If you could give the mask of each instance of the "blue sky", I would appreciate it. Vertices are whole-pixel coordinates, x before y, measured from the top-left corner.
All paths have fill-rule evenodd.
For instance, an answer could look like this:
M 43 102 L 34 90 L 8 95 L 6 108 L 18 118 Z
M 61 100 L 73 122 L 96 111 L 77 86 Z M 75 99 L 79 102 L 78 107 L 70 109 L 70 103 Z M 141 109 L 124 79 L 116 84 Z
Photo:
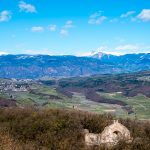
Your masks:
M 128 53 L 133 53 L 150 52 L 150 0 L 77 0 L 22 0 L 24 1 L 16 0 L 0 0 L 0 54 L 10 53 L 11 54 L 31 54 L 70 55 L 89 55 L 91 51 L 100 51 L 118 55 Z

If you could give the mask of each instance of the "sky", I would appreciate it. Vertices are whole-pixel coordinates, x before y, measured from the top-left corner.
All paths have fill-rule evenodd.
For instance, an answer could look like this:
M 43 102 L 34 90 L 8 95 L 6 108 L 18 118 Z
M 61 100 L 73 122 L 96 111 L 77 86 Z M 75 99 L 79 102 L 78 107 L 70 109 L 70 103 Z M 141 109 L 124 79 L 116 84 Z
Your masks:
M 0 0 L 0 54 L 37 54 L 60 55 L 74 55 L 81 56 L 90 55 L 92 51 L 99 51 L 110 54 L 119 55 L 130 53 L 150 53 L 150 0 Z

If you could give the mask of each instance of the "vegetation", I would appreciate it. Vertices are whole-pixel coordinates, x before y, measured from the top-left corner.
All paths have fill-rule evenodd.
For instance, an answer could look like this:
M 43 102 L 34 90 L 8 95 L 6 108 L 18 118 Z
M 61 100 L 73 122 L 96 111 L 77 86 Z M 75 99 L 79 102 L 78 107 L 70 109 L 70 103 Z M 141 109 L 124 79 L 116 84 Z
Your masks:
M 124 107 L 125 108 L 127 107 L 128 109 L 130 105 L 131 106 L 130 109 L 127 110 L 131 112 L 130 114 L 130 117 L 137 117 L 139 119 L 149 119 L 150 117 L 150 98 L 147 97 L 143 95 L 139 94 L 137 96 L 131 97 L 126 97 L 124 96 L 120 93 L 98 93 L 102 96 L 108 99 L 113 99 L 125 102 L 128 104 L 126 105 L 128 106 Z
M 72 110 L 73 111 L 65 110 L 56 110 L 58 109 L 53 110 L 43 109 L 28 108 L 24 109 L 0 109 L 0 149 L 3 150 L 78 150 L 102 150 L 107 148 L 97 147 L 86 147 L 84 143 L 84 138 L 83 129 L 88 129 L 91 131 L 89 132 L 100 133 L 107 125 L 111 124 L 114 118 L 110 115 L 102 114 L 104 115 L 93 114 L 85 112 Z M 146 150 L 150 149 L 150 122 L 140 122 L 135 120 L 133 121 L 128 119 L 124 120 L 121 119 L 120 122 L 124 124 L 131 132 L 132 137 L 134 138 L 133 142 L 129 144 L 125 144 L 124 142 L 119 143 L 116 147 L 111 148 L 111 150 Z
M 59 80 L 59 86 L 63 88 L 69 89 L 69 88 L 73 90 L 80 89 L 81 92 L 81 89 L 86 89 L 104 92 L 108 93 L 115 92 L 121 92 L 126 96 L 135 96 L 139 93 L 140 93 L 147 96 L 148 97 L 150 97 L 150 82 L 145 82 L 145 80 L 140 80 L 138 79 L 144 76 L 150 76 L 150 72 L 148 70 L 147 72 L 143 72 L 130 74 L 126 74 L 110 75 L 111 74 L 93 76 L 87 77 L 79 77 L 68 79 L 63 79 Z
M 126 117 L 142 119 L 149 119 L 150 113 L 150 82 L 141 79 L 145 78 L 148 79 L 150 75 L 150 71 L 142 72 L 132 74 L 128 74 L 108 75 L 110 74 L 91 76 L 87 77 L 65 78 L 59 79 L 49 78 L 45 78 L 27 83 L 29 88 L 27 91 L 13 91 L 9 90 L 0 92 L 0 107 L 20 106 L 18 107 L 32 106 L 57 109 L 55 108 L 71 109 L 73 108 L 77 110 L 83 110 L 91 112 L 100 113 L 110 113 L 118 117 L 126 118 Z M 12 82 L 11 80 L 7 79 L 1 79 L 0 82 L 2 84 Z

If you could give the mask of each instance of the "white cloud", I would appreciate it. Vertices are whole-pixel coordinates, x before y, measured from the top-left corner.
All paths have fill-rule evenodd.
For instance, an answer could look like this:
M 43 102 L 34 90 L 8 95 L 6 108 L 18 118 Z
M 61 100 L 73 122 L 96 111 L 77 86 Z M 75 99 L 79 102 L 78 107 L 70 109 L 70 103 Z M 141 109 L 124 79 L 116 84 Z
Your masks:
M 73 22 L 72 20 L 68 20 L 68 22 L 67 20 L 65 24 L 61 29 L 60 34 L 63 36 L 68 36 L 69 34 L 69 29 L 74 27 Z
M 40 26 L 35 26 L 31 28 L 31 31 L 34 32 L 43 32 L 44 30 L 44 28 Z
M 130 16 L 131 16 L 137 12 L 133 11 L 128 11 L 128 12 L 121 15 L 120 17 L 122 18 L 126 18 Z
M 69 28 L 73 28 L 74 27 L 73 22 L 72 20 L 68 20 L 63 28 L 67 28 L 65 29 Z
M 25 3 L 27 2 L 21 1 L 20 0 L 19 5 L 20 11 L 23 11 L 29 13 L 36 13 L 37 12 L 35 6 L 30 4 Z
M 100 11 L 98 12 L 97 12 L 93 14 L 89 17 L 88 23 L 91 24 L 101 24 L 105 19 L 106 21 L 107 17 L 102 15 L 102 12 Z
M 60 34 L 63 36 L 68 36 L 69 35 L 68 30 L 64 29 L 61 29 Z
M 49 30 L 53 32 L 56 31 L 57 26 L 55 25 L 50 25 L 49 28 Z
M 128 51 L 133 51 L 131 52 L 138 50 L 140 48 L 136 45 L 128 44 L 124 45 L 121 45 L 116 47 L 115 50 Z
M 0 55 L 7 55 L 9 53 L 2 51 L 0 51 Z
M 0 13 L 0 22 L 5 22 L 10 20 L 11 18 L 11 12 L 6 10 L 5 10 L 1 12 Z
M 137 18 L 142 20 L 143 21 L 150 21 L 150 9 L 143 9 L 139 15 L 138 14 Z
M 150 47 L 150 46 L 148 46 L 144 44 L 128 44 L 124 45 L 120 45 L 115 48 L 114 47 L 115 52 L 118 52 L 122 54 L 128 54 L 137 53 L 135 54 L 140 53 L 149 53 Z

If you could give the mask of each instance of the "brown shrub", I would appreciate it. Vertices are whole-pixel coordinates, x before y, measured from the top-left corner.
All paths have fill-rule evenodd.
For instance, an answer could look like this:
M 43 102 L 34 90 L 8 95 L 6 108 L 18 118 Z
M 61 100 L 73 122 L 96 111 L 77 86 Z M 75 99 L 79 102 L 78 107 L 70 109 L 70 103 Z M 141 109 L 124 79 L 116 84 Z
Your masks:
M 89 129 L 90 132 L 99 133 L 103 130 L 105 126 L 110 125 L 113 119 L 112 115 L 103 114 L 105 115 L 92 114 L 85 112 L 78 111 L 72 110 L 55 110 L 28 108 L 22 109 L 14 108 L 10 109 L 0 109 L 0 149 L 5 150 L 107 150 L 103 147 L 85 147 L 84 142 L 83 129 Z M 142 122 L 135 120 L 125 119 L 127 120 L 120 119 L 120 123 L 121 122 L 130 130 L 132 135 L 134 139 L 132 143 L 128 144 L 121 142 L 115 147 L 111 148 L 113 150 L 146 150 L 150 149 L 150 122 Z

